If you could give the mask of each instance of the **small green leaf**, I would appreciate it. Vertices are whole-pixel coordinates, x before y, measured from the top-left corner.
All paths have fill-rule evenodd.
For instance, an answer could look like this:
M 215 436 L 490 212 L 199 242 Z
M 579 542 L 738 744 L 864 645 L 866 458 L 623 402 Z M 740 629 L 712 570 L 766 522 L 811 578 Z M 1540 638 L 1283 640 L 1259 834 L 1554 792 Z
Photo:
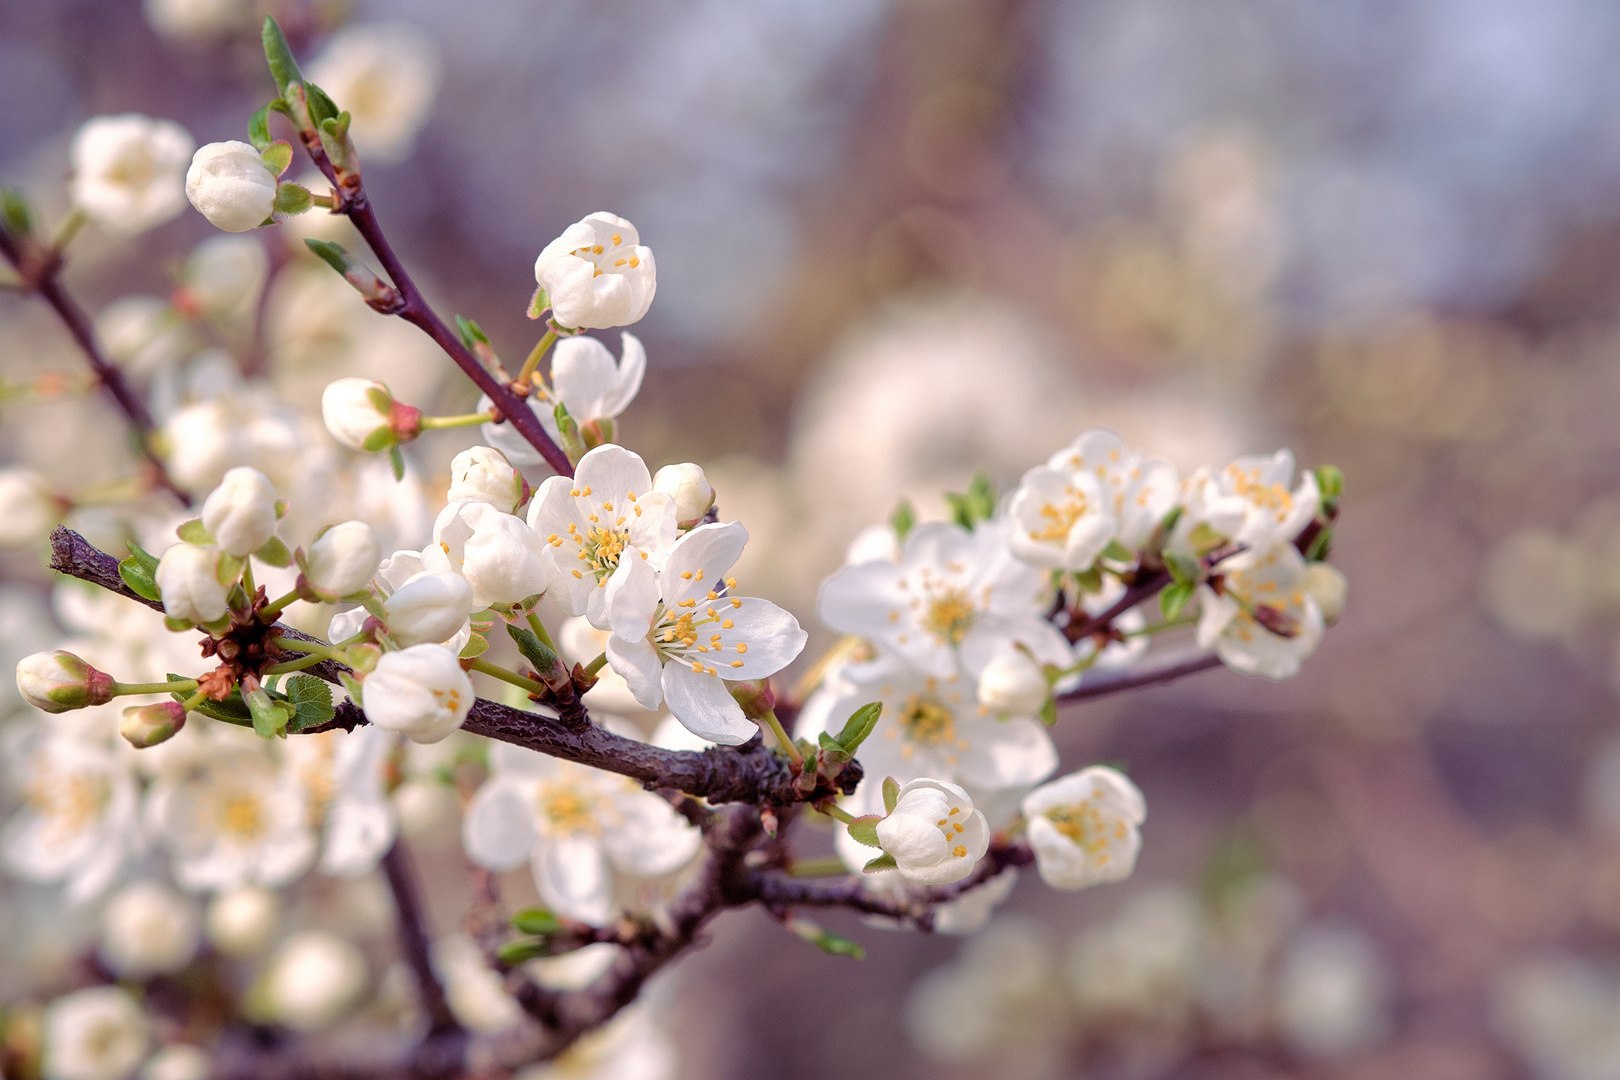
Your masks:
M 216 702 L 205 698 L 200 704 L 193 706 L 193 710 L 209 717 L 239 726 L 252 726 L 252 715 L 241 695 L 239 687 L 233 687 L 230 694 L 222 701 Z M 172 696 L 177 700 L 183 701 L 188 695 L 181 693 Z M 176 678 L 171 675 L 169 680 Z
M 508 634 L 523 655 L 538 673 L 545 675 L 554 671 L 559 665 L 559 660 L 555 652 L 530 630 L 516 624 L 508 624 L 506 628 Z
M 304 83 L 311 123 L 321 128 L 327 120 L 336 120 L 340 110 L 328 95 L 314 83 L 306 81 Z
M 490 344 L 490 340 L 486 334 L 476 322 L 458 314 L 455 318 L 457 332 L 463 344 L 470 349 L 477 344 Z
M 511 925 L 521 933 L 542 936 L 556 934 L 562 930 L 562 925 L 554 913 L 544 907 L 531 907 L 519 911 L 512 916 Z
M 838 742 L 825 732 L 821 732 L 817 735 L 819 752 L 823 760 L 829 764 L 842 764 L 851 760 L 851 754 Z
M 1193 549 L 1202 555 L 1219 547 L 1227 541 L 1227 537 L 1216 531 L 1208 522 L 1199 522 L 1188 535 L 1187 540 Z
M 1165 588 L 1159 595 L 1159 604 L 1162 615 L 1167 621 L 1177 618 L 1195 592 L 1196 584 L 1190 581 L 1178 581 Z
M 1203 568 L 1201 562 L 1183 553 L 1174 552 L 1165 554 L 1164 559 L 1166 567 L 1176 583 L 1198 583 L 1203 578 Z
M 895 531 L 898 540 L 903 542 L 916 523 L 915 509 L 910 501 L 906 499 L 901 499 L 890 516 L 889 523 Z
M 1076 586 L 1082 593 L 1096 593 L 1101 591 L 1103 587 L 1102 573 L 1095 565 L 1074 575 Z
M 497 957 L 506 965 L 513 966 L 535 958 L 550 955 L 545 942 L 538 940 L 515 940 L 502 943 L 496 949 Z
M 246 562 L 244 558 L 221 552 L 216 565 L 216 578 L 221 585 L 228 585 L 237 580 L 241 574 Z
M 1102 556 L 1115 562 L 1126 563 L 1134 562 L 1136 558 L 1135 554 L 1117 540 L 1111 540 L 1103 551 Z
M 791 918 L 785 924 L 786 928 L 796 935 L 831 955 L 844 956 L 859 960 L 864 958 L 864 949 L 858 943 L 829 931 L 810 921 L 798 918 Z
M 252 115 L 249 122 L 249 134 L 252 145 L 262 153 L 273 143 L 268 123 L 268 115 L 271 108 L 271 103 L 267 103 Z
M 882 795 L 886 814 L 893 813 L 898 800 L 900 785 L 893 776 L 885 778 L 882 785 Z
M 279 177 L 287 170 L 293 159 L 293 150 L 290 144 L 284 141 L 276 141 L 261 149 L 261 158 L 273 175 Z
M 128 541 L 126 546 L 131 558 L 135 559 L 148 573 L 154 573 L 159 563 L 159 558 L 146 551 L 133 541 Z
M 351 701 L 363 708 L 362 683 L 346 671 L 340 671 L 338 677 Z M 351 648 L 351 656 L 353 651 Z
M 289 567 L 293 562 L 293 554 L 279 537 L 273 536 L 255 553 L 255 557 L 266 564 L 280 568 Z
M 7 187 L 0 187 L 0 225 L 8 235 L 19 238 L 25 237 L 31 234 L 33 225 L 31 209 L 24 195 L 18 190 Z
M 405 471 L 405 463 L 402 452 L 397 444 L 388 447 L 388 453 L 391 470 L 395 481 L 400 482 L 404 479 Z
M 274 212 L 283 216 L 296 216 L 308 212 L 313 206 L 313 197 L 307 189 L 295 183 L 280 183 L 277 188 L 274 206 Z
M 530 320 L 539 319 L 550 306 L 550 300 L 545 288 L 541 286 L 536 289 L 526 313 Z
M 1336 503 L 1342 495 L 1344 487 L 1344 477 L 1342 471 L 1336 466 L 1327 464 L 1318 467 L 1315 471 L 1316 482 L 1324 505 L 1331 501 Z
M 351 258 L 342 246 L 333 242 L 314 239 L 305 239 L 305 246 L 339 273 L 346 275 L 350 266 Z
M 897 863 L 893 855 L 884 852 L 884 854 L 867 862 L 863 868 L 863 873 L 873 873 L 897 868 Z
M 865 846 L 874 847 L 880 847 L 876 829 L 877 824 L 885 818 L 877 815 L 867 815 L 856 818 L 847 824 L 850 837 Z
M 872 702 L 862 706 L 851 714 L 836 740 L 848 752 L 853 753 L 871 733 L 880 719 L 882 711 L 882 702 Z
M 294 58 L 290 46 L 275 19 L 267 14 L 262 31 L 262 43 L 269 67 L 280 94 L 284 97 L 289 83 L 302 82 L 302 75 Z
M 265 689 L 260 688 L 243 696 L 250 713 L 255 733 L 264 738 L 269 738 L 284 735 L 294 712 L 288 703 L 273 699 Z
M 1316 562 L 1325 561 L 1330 553 L 1333 533 L 1333 529 L 1329 527 L 1323 527 L 1312 541 L 1306 554 L 1307 560 Z
M 1038 716 L 1045 726 L 1054 727 L 1057 721 L 1057 708 L 1055 699 L 1049 696 L 1043 704 Z
M 331 720 L 336 713 L 330 688 L 323 680 L 309 674 L 296 674 L 287 679 L 286 694 L 296 713 L 287 726 L 287 730 L 294 733 L 318 726 Z
M 458 653 L 460 659 L 473 659 L 483 654 L 489 648 L 489 642 L 484 635 L 475 632 L 470 634 L 468 642 Z
M 133 555 L 120 562 L 118 566 L 120 577 L 131 590 L 148 601 L 159 601 L 161 597 L 152 571 Z
M 214 543 L 214 538 L 209 530 L 203 524 L 200 518 L 195 518 L 184 522 L 176 528 L 176 533 L 181 540 L 194 545 L 205 546 Z

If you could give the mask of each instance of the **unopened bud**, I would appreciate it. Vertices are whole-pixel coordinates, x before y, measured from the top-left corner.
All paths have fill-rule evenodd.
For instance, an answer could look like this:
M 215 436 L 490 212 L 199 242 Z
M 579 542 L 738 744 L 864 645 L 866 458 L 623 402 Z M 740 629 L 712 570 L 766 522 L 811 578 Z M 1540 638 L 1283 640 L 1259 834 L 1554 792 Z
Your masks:
M 715 501 L 715 493 L 701 467 L 694 463 L 669 464 L 659 470 L 654 479 L 654 489 L 669 496 L 675 504 L 679 525 L 684 528 L 692 527 L 701 521 Z
M 220 483 L 204 502 L 201 513 L 202 522 L 220 548 L 233 556 L 245 557 L 260 549 L 274 534 L 277 521 L 275 487 L 264 474 L 250 467 L 240 466 L 226 472 Z
M 113 697 L 114 681 L 111 676 L 94 668 L 81 658 L 67 651 L 57 650 L 32 654 L 17 664 L 16 683 L 23 698 L 30 704 L 48 713 L 59 713 L 106 703 Z
M 357 378 L 347 378 L 335 381 L 327 386 L 322 396 L 322 416 L 328 430 L 336 440 L 352 449 L 378 451 L 415 438 L 421 431 L 422 415 L 419 409 L 396 401 L 383 383 Z
M 452 481 L 446 499 L 452 503 L 463 500 L 472 500 L 487 503 L 506 513 L 511 513 L 529 496 L 528 486 L 522 475 L 500 451 L 491 447 L 479 445 L 470 448 L 455 456 L 451 465 Z
M 1023 651 L 1011 648 L 997 653 L 984 668 L 978 684 L 978 703 L 995 714 L 1005 716 L 1037 716 L 1051 695 L 1051 687 L 1040 667 Z
M 192 205 L 217 227 L 228 232 L 243 232 L 256 228 L 269 220 L 275 209 L 278 181 L 254 146 L 237 141 L 208 144 L 198 150 L 186 175 L 185 190 Z
M 1305 584 L 1306 592 L 1315 599 L 1326 624 L 1333 625 L 1341 617 L 1347 600 L 1348 582 L 1343 572 L 1333 565 L 1323 562 L 1313 562 L 1307 568 Z
M 773 711 L 776 700 L 774 690 L 769 679 L 753 681 L 726 683 L 727 688 L 749 719 L 758 721 Z
M 327 530 L 311 545 L 305 564 L 305 577 L 310 586 L 325 599 L 336 599 L 355 594 L 365 589 L 381 561 L 381 548 L 371 528 L 363 522 L 356 520 L 342 523 Z
M 120 735 L 135 748 L 147 748 L 164 742 L 175 735 L 185 724 L 187 713 L 179 702 L 167 701 L 124 709 L 119 728 Z

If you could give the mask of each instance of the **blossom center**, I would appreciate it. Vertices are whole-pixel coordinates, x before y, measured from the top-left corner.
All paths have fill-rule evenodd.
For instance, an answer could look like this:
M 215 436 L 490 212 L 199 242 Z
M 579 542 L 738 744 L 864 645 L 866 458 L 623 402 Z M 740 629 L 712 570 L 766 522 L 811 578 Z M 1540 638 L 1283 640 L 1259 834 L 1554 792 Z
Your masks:
M 1093 800 L 1087 799 L 1077 803 L 1054 808 L 1045 815 L 1057 830 L 1089 855 L 1094 856 L 1099 865 L 1109 860 L 1108 845 L 1127 839 L 1126 821 L 1116 817 L 1111 821 L 1106 818 Z
M 592 264 L 594 268 L 593 277 L 608 273 L 624 274 L 639 267 L 640 261 L 633 248 L 624 244 L 622 233 L 613 233 L 608 244 L 595 244 L 574 249 L 571 254 Z
M 66 837 L 76 836 L 99 818 L 109 796 L 108 785 L 103 778 L 83 775 L 71 775 L 64 778 L 47 776 L 29 787 L 25 795 L 26 803 L 51 823 L 54 831 Z
M 570 834 L 596 831 L 596 800 L 588 794 L 571 785 L 564 783 L 542 784 L 538 798 L 539 809 L 542 817 L 556 834 Z
M 230 792 L 221 796 L 218 803 L 218 824 L 221 831 L 233 838 L 243 841 L 255 840 L 262 832 L 265 824 L 261 803 L 255 794 L 241 792 Z
M 106 180 L 134 189 L 143 189 L 152 183 L 156 174 L 155 163 L 152 157 L 143 146 L 135 146 L 121 154 L 105 174 Z
M 974 622 L 978 612 L 965 590 L 953 588 L 933 595 L 929 598 L 923 621 L 924 627 L 937 636 L 953 645 L 960 645 Z
M 1261 474 L 1259 469 L 1246 470 L 1229 468 L 1228 473 L 1234 493 L 1248 500 L 1259 508 L 1275 512 L 1278 522 L 1283 521 L 1294 507 L 1294 497 L 1281 483 L 1264 484 L 1260 478 Z
M 959 817 L 960 807 L 952 807 L 948 812 L 947 817 L 937 820 L 936 825 L 941 831 L 948 844 L 957 841 L 966 828 Z M 965 845 L 958 843 L 954 843 L 950 850 L 950 856 L 955 857 L 966 857 L 967 849 Z
M 955 742 L 954 715 L 950 710 L 932 698 L 926 698 L 918 693 L 911 693 L 907 698 L 900 718 L 910 741 L 927 745 L 951 744 Z
M 1034 538 L 1040 541 L 1062 543 L 1066 541 L 1073 526 L 1089 509 L 1089 501 L 1083 493 L 1069 484 L 1065 489 L 1063 502 L 1049 502 L 1039 508 L 1039 515 L 1044 524 L 1038 532 L 1033 533 Z

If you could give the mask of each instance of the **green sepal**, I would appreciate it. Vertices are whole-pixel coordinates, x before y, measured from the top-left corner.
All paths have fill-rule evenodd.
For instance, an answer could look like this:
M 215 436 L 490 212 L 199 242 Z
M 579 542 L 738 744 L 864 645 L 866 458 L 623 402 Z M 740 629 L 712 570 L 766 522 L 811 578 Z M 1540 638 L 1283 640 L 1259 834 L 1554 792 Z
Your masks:
M 885 778 L 882 784 L 882 796 L 886 814 L 892 814 L 898 801 L 900 786 L 897 780 L 893 776 Z
M 315 239 L 305 239 L 305 246 L 339 273 L 346 275 L 350 264 L 350 257 L 342 246 L 333 242 Z
M 455 323 L 458 335 L 464 346 L 471 349 L 477 344 L 490 345 L 490 340 L 487 335 L 475 321 L 458 314 L 455 318 Z
M 0 225 L 8 235 L 19 238 L 28 236 L 32 233 L 33 223 L 31 210 L 25 196 L 19 190 L 8 187 L 0 187 Z
M 1055 699 L 1049 696 L 1043 704 L 1038 716 L 1044 725 L 1048 727 L 1054 727 L 1057 721 L 1057 707 Z
M 267 146 L 260 148 L 261 158 L 266 166 L 274 176 L 280 177 L 291 165 L 293 158 L 293 149 L 290 144 L 284 141 L 274 141 Z
M 330 689 L 324 681 L 315 676 L 306 674 L 295 674 L 288 679 L 286 685 L 286 695 L 296 714 L 287 724 L 287 732 L 294 733 L 318 726 L 331 720 L 336 713 Z
M 545 907 L 531 907 L 516 912 L 511 918 L 510 923 L 518 931 L 525 934 L 542 936 L 559 933 L 562 929 L 562 925 L 555 914 Z
M 489 647 L 489 642 L 483 634 L 472 632 L 467 643 L 461 650 L 458 655 L 460 659 L 473 659 L 483 654 Z
M 260 688 L 243 696 L 250 713 L 255 733 L 264 738 L 285 736 L 288 725 L 295 715 L 294 709 L 289 703 L 272 698 L 267 690 Z
M 893 855 L 885 853 L 866 863 L 863 869 L 863 873 L 874 873 L 897 868 L 897 863 Z
M 1337 466 L 1326 464 L 1315 468 L 1315 476 L 1324 509 L 1328 508 L 1330 504 L 1335 507 L 1344 490 L 1344 477 L 1342 471 Z
M 885 819 L 878 815 L 867 815 L 856 818 L 848 823 L 848 831 L 851 838 L 868 847 L 881 847 L 876 830 L 877 823 Z
M 1111 540 L 1101 553 L 1103 557 L 1115 562 L 1130 563 L 1135 561 L 1137 555 L 1117 540 Z
M 277 188 L 274 206 L 274 213 L 286 216 L 296 216 L 307 212 L 313 208 L 313 197 L 307 189 L 296 183 L 280 183 Z
M 872 702 L 862 706 L 851 714 L 836 740 L 845 750 L 852 754 L 871 733 L 880 719 L 882 712 L 882 702 Z
M 966 493 L 949 493 L 946 497 L 951 507 L 953 520 L 959 525 L 970 530 L 979 522 L 990 518 L 994 515 L 996 495 L 988 475 L 981 472 L 974 475 Z
M 1166 567 L 1174 581 L 1178 583 L 1196 583 L 1202 579 L 1203 569 L 1201 562 L 1183 553 L 1174 552 L 1165 554 L 1164 559 Z
M 159 590 L 155 581 L 155 570 L 158 564 L 158 559 L 146 552 L 133 542 L 128 542 L 130 556 L 119 563 L 119 573 L 121 578 L 136 594 L 149 601 L 157 601 L 161 599 Z
M 222 552 L 216 564 L 216 578 L 221 585 L 228 585 L 235 581 L 239 578 L 246 563 L 245 559 L 241 557 Z
M 527 310 L 527 317 L 532 320 L 538 320 L 550 306 L 549 296 L 544 286 L 539 286 L 534 293 Z
M 351 700 L 355 704 L 363 709 L 362 690 L 362 683 L 349 673 L 340 671 L 339 679 Z
M 369 452 L 378 452 L 396 444 L 395 432 L 385 424 L 378 427 L 368 434 L 361 444 L 362 449 Z
M 1102 571 L 1094 565 L 1085 570 L 1078 572 L 1074 575 L 1076 586 L 1082 593 L 1096 593 L 1101 591 L 1103 586 Z
M 1159 595 L 1159 606 L 1165 620 L 1175 620 L 1195 593 L 1196 583 L 1191 581 L 1177 581 L 1164 589 Z
M 397 444 L 388 447 L 388 456 L 393 477 L 396 482 L 400 482 L 404 479 L 405 471 L 405 463 L 402 452 Z
M 549 950 L 545 942 L 540 940 L 515 940 L 502 943 L 496 947 L 496 955 L 501 962 L 509 966 L 514 966 L 529 960 L 549 955 Z
M 302 82 L 303 78 L 288 42 L 275 19 L 267 14 L 261 36 L 267 62 L 280 94 L 285 97 L 288 85 L 295 82 Z
M 335 120 L 339 114 L 339 109 L 329 96 L 317 85 L 312 82 L 304 81 L 305 93 L 311 122 L 318 128 L 322 127 L 327 120 Z
M 555 652 L 530 630 L 524 627 L 508 623 L 506 628 L 508 634 L 523 655 L 538 673 L 545 675 L 554 671 L 560 663 Z
M 271 135 L 268 124 L 268 115 L 273 103 L 267 103 L 252 115 L 249 122 L 249 139 L 253 146 L 262 153 L 268 149 L 274 141 Z
M 916 523 L 916 512 L 909 499 L 900 499 L 890 516 L 889 523 L 894 530 L 898 541 L 903 542 Z
M 165 616 L 165 626 L 172 632 L 184 632 L 190 630 L 193 625 L 189 620 L 173 617 Z
M 1188 542 L 1193 549 L 1201 554 L 1207 553 L 1219 547 L 1227 542 L 1227 537 L 1218 532 L 1208 522 L 1201 522 L 1192 529 L 1187 538 Z
M 258 559 L 268 565 L 283 568 L 290 566 L 293 562 L 293 554 L 279 537 L 273 536 L 253 554 Z
M 848 957 L 859 960 L 864 958 L 865 954 L 862 946 L 852 940 L 827 930 L 807 920 L 794 918 L 787 921 L 786 926 L 791 932 L 829 954 Z
M 203 524 L 200 518 L 194 518 L 184 522 L 176 528 L 176 534 L 184 542 L 201 546 L 213 544 L 215 539 L 211 533 Z
M 818 736 L 818 748 L 821 758 L 828 764 L 843 764 L 851 760 L 852 756 L 848 750 L 825 732 L 820 732 Z
M 1305 554 L 1306 560 L 1316 562 L 1325 561 L 1330 553 L 1333 534 L 1333 529 L 1329 527 L 1323 527 L 1312 541 Z
M 274 504 L 274 510 L 275 516 L 278 521 L 286 514 L 288 507 L 287 499 L 277 499 Z

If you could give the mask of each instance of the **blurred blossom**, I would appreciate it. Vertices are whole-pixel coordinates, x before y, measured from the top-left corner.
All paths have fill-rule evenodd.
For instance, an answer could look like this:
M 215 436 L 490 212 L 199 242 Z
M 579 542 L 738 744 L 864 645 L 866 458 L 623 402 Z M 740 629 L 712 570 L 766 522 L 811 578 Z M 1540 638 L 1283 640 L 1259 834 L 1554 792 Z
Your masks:
M 1544 1080 L 1607 1080 L 1620 1074 L 1620 980 L 1613 971 L 1571 956 L 1552 955 L 1527 958 L 1503 970 L 1496 980 L 1493 1020 L 1501 1034 L 1517 1046 Z
M 247 0 L 144 0 L 142 7 L 147 21 L 157 33 L 165 37 L 182 40 L 205 39 L 252 26 L 253 5 Z
M 398 163 L 408 156 L 437 93 L 442 65 L 438 49 L 430 35 L 407 23 L 357 24 L 338 33 L 327 43 L 322 53 L 308 64 L 307 77 L 322 88 L 341 109 L 351 113 L 351 136 L 362 159 L 384 164 Z
M 355 1003 L 363 989 L 366 977 L 366 962 L 360 951 L 346 939 L 322 930 L 304 930 L 287 939 L 272 958 L 263 977 L 264 1006 L 269 1015 L 294 1030 L 316 1030 L 330 1025 Z
M 196 952 L 200 938 L 199 918 L 193 902 L 157 882 L 143 879 L 125 886 L 110 899 L 103 913 L 103 931 L 100 955 L 109 968 L 121 976 L 135 978 L 174 973 L 188 964 Z
M 678 1060 L 674 1043 L 649 1012 L 650 1005 L 642 1004 L 624 1010 L 606 1026 L 587 1034 L 552 1062 L 528 1066 L 516 1073 L 517 1080 L 673 1080 L 677 1073 Z
M 1564 537 L 1543 528 L 1530 528 L 1514 533 L 1497 546 L 1486 569 L 1483 585 L 1485 604 L 1501 624 L 1517 635 L 1534 638 L 1559 638 L 1572 634 L 1587 612 L 1593 594 L 1587 579 L 1589 565 L 1579 547 Z
M 1085 929 L 1071 941 L 1064 963 L 1064 975 L 1071 996 L 1083 1021 L 1104 1031 L 1120 1022 L 1139 1023 L 1173 1032 L 1184 1025 L 1195 994 L 1204 928 L 1202 912 L 1195 898 L 1181 889 L 1158 887 L 1134 896 L 1117 917 Z
M 1339 927 L 1314 926 L 1306 928 L 1293 942 L 1283 960 L 1277 992 L 1283 1036 L 1298 1051 L 1309 1056 L 1330 1057 L 1368 1048 L 1388 1035 L 1391 973 L 1372 939 L 1362 931 Z

